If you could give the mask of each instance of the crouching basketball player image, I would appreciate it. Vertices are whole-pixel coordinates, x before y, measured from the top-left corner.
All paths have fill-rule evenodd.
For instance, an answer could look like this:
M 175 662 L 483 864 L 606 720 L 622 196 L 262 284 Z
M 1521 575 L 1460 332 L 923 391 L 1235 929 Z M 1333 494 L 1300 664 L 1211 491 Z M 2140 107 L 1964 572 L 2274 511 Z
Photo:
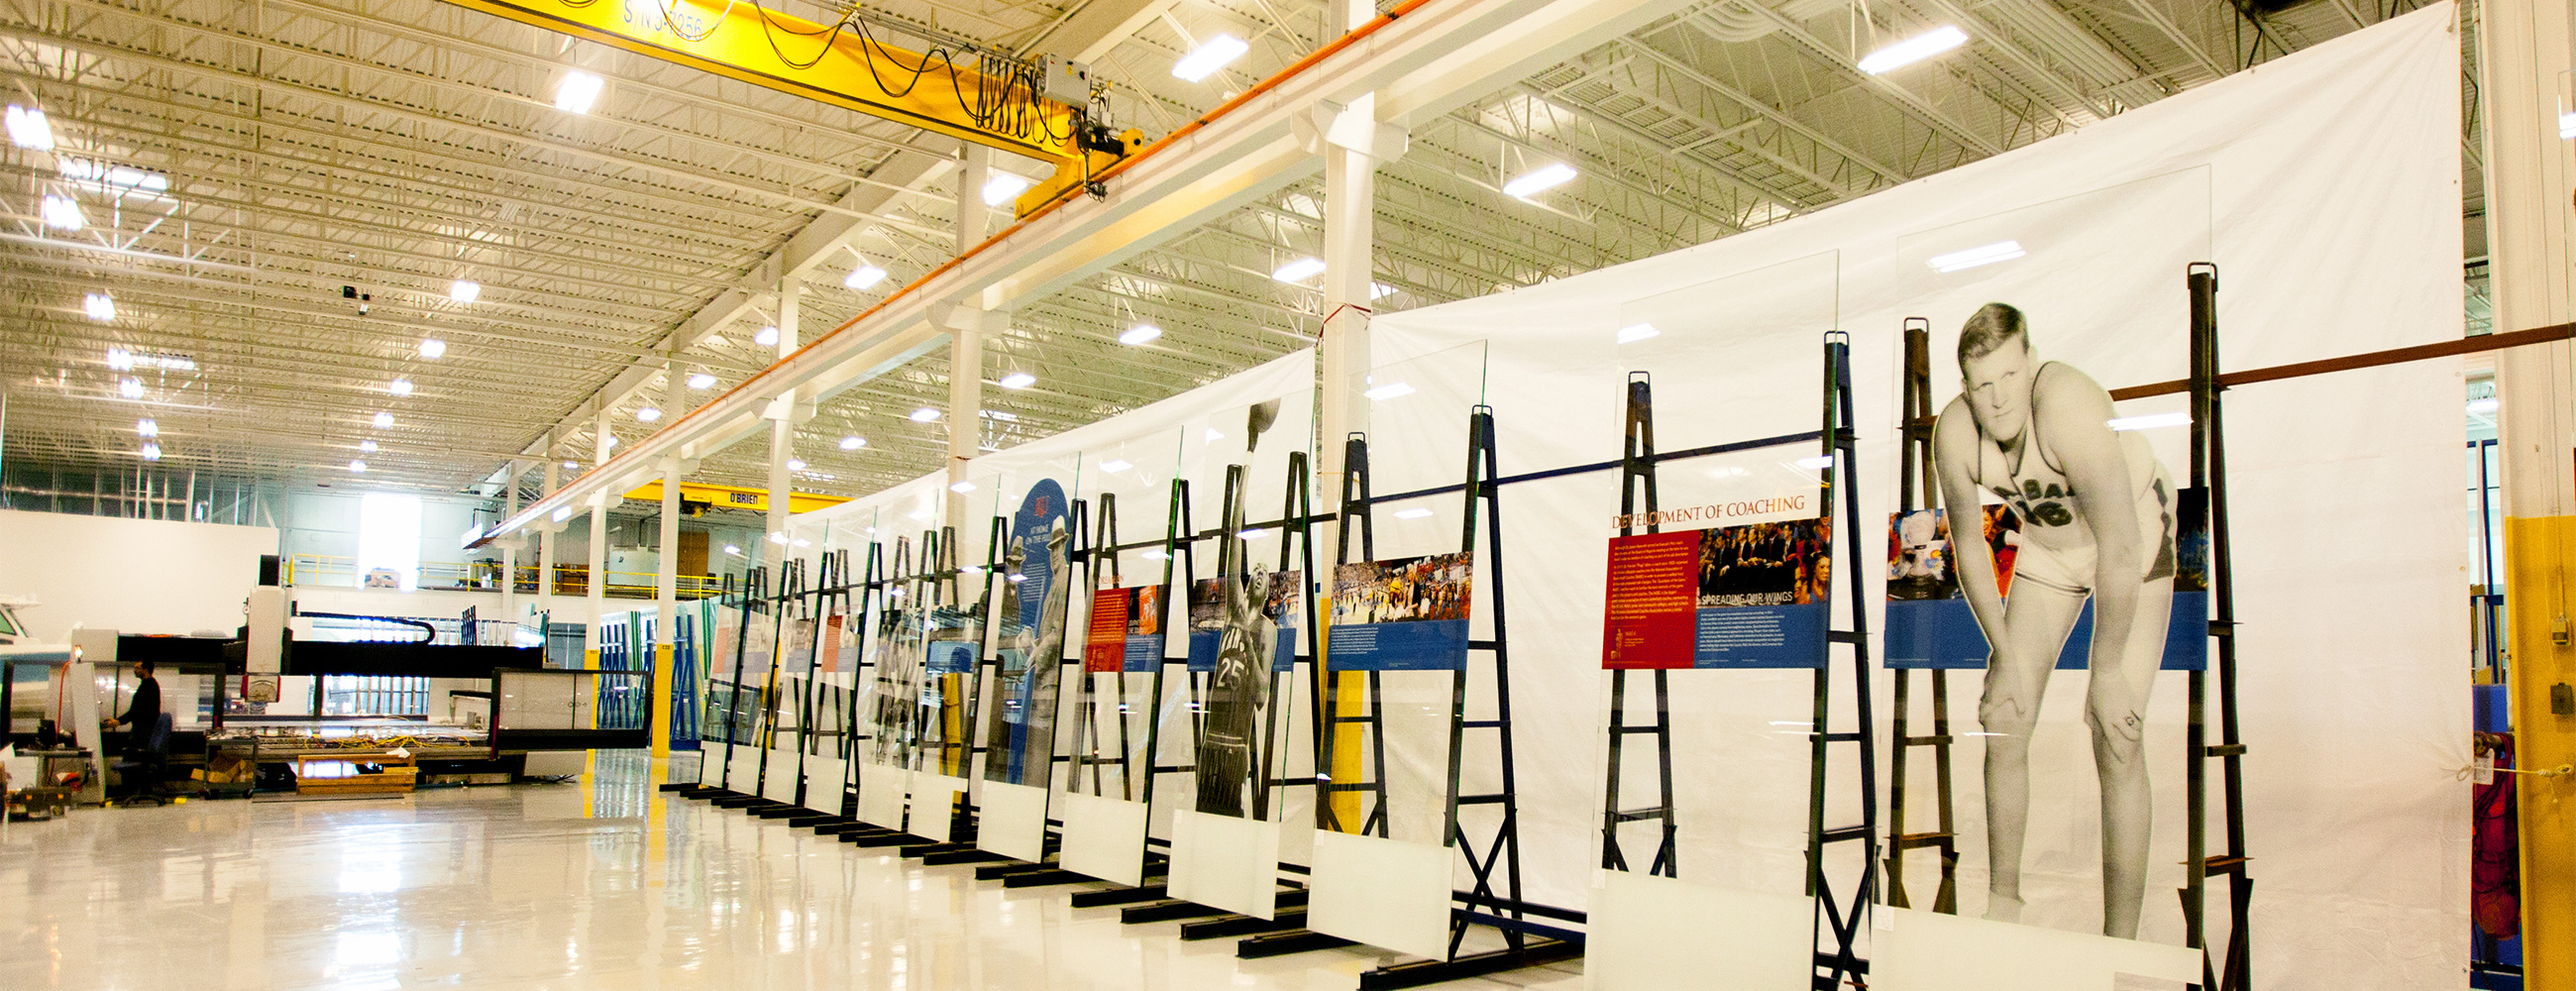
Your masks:
M 2079 369 L 2038 358 L 2022 311 L 1989 302 L 1964 324 L 1956 351 L 1965 393 L 1945 406 L 1936 423 L 1934 461 L 1942 500 L 1951 520 L 1975 520 L 1985 494 L 1997 496 L 2017 519 L 2021 539 L 2006 597 L 1992 552 L 1982 540 L 1951 541 L 1959 583 L 1991 650 L 1978 716 L 1986 733 L 1984 773 L 1990 879 L 1988 919 L 2017 922 L 2023 907 L 2021 881 L 2030 802 L 2030 741 L 2053 668 L 2089 597 L 2094 611 L 2084 712 L 2100 782 L 2104 935 L 2136 938 L 2148 861 L 2151 811 L 2143 735 L 2144 709 L 2163 654 L 2176 572 L 2175 487 L 2141 435 L 2112 431 L 2113 404 L 2109 392 Z

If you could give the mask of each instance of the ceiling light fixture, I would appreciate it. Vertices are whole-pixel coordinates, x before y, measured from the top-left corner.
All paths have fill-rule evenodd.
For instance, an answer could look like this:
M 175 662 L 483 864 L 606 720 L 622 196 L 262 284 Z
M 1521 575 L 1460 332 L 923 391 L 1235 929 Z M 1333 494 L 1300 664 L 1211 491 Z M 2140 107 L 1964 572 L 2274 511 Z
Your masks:
M 380 447 L 376 441 L 370 439 L 368 440 L 362 440 L 358 446 L 361 451 L 367 453 L 375 453 Z
M 587 72 L 575 70 L 566 73 L 558 85 L 553 103 L 556 108 L 569 113 L 586 114 L 594 107 L 604 88 L 604 78 Z
M 1526 198 L 1542 191 L 1561 185 L 1574 179 L 1578 173 L 1573 167 L 1562 163 L 1553 163 L 1534 170 L 1507 182 L 1503 187 L 1504 194 L 1517 198 Z
M 776 345 L 780 339 L 780 329 L 774 325 L 769 325 L 761 328 L 754 336 L 754 343 L 759 346 L 767 347 Z
M 1159 338 L 1163 333 L 1163 329 L 1151 324 L 1138 324 L 1120 334 L 1117 340 L 1126 345 L 1141 345 Z
M 852 269 L 844 279 L 844 286 L 852 290 L 863 291 L 871 288 L 884 281 L 888 274 L 886 270 L 873 264 L 863 264 Z
M 122 371 L 132 370 L 135 366 L 135 361 L 131 352 L 123 348 L 111 347 L 106 351 L 106 361 L 111 369 Z
M 1113 459 L 1101 463 L 1100 467 L 1105 471 L 1112 472 L 1122 472 L 1133 466 L 1130 462 L 1118 459 Z
M 113 321 L 117 312 L 111 296 L 105 293 L 87 293 L 84 299 L 84 309 L 87 316 L 94 321 L 103 322 Z
M 687 387 L 693 390 L 705 390 L 714 386 L 718 380 L 714 375 L 702 372 L 690 375 L 687 380 Z
M 1835 459 L 1830 455 L 1819 455 L 1800 459 L 1795 463 L 1800 469 L 1823 470 L 1832 467 Z
M 413 383 L 406 379 L 395 379 L 389 385 L 389 392 L 398 397 L 411 395 L 415 389 Z
M 934 421 L 940 418 L 941 414 L 939 410 L 931 407 L 921 407 L 909 413 L 909 419 L 918 423 L 925 423 Z
M 634 414 L 635 419 L 641 422 L 654 422 L 661 418 L 662 412 L 657 408 L 648 406 L 637 409 Z
M 578 461 L 566 460 L 561 463 L 561 467 L 565 469 L 578 469 Z
M 135 430 L 139 436 L 148 438 L 158 436 L 157 422 L 149 418 L 139 419 Z
M 139 453 L 143 460 L 156 461 L 162 457 L 162 448 L 156 443 L 147 443 L 142 444 Z
M 120 396 L 130 399 L 139 399 L 143 397 L 144 387 L 138 378 L 128 377 L 121 380 L 119 387 Z
M 982 199 L 989 206 L 1000 206 L 1014 200 L 1031 186 L 1031 180 L 1014 173 L 997 171 L 990 175 L 981 190 Z
M 842 437 L 839 442 L 839 448 L 846 451 L 857 450 L 865 446 L 867 442 L 864 438 L 854 435 Z
M 1967 269 L 2024 257 L 2026 252 L 2017 241 L 2006 240 L 1934 256 L 1927 261 L 1928 265 L 1940 274 L 1947 274 Z
M 1881 48 L 1858 60 L 1857 67 L 1866 74 L 1879 75 L 1960 47 L 1968 41 L 1967 35 L 1956 26 L 1944 25 L 1927 32 Z
M 1374 401 L 1383 401 L 1412 394 L 1416 391 L 1415 387 L 1403 382 L 1396 382 L 1366 390 L 1363 395 Z
M 479 297 L 482 288 L 478 282 L 460 278 L 452 281 L 449 293 L 450 300 L 459 305 L 473 304 Z
M 737 545 L 728 544 L 724 548 L 725 553 L 739 556 L 743 553 Z
M 1272 276 L 1275 280 L 1290 283 L 1300 283 L 1324 272 L 1327 264 L 1321 259 L 1312 257 L 1304 257 L 1277 267 Z
M 447 346 L 443 340 L 435 339 L 423 339 L 418 346 L 418 352 L 421 358 L 433 360 L 440 358 L 445 354 Z
M 1247 42 L 1230 34 L 1221 33 L 1207 40 L 1175 62 L 1172 71 L 1173 76 L 1191 82 L 1198 82 L 1239 58 L 1250 49 Z
M 47 194 L 41 203 L 41 216 L 46 227 L 77 232 L 85 226 L 85 219 L 76 202 L 69 197 L 57 194 Z
M 960 481 L 949 486 L 950 491 L 962 494 L 974 492 L 977 487 L 972 481 Z
M 1012 372 L 1001 377 L 996 383 L 1003 388 L 1012 389 L 1022 389 L 1034 384 L 1036 377 L 1030 373 L 1022 372 Z
M 1661 331 L 1650 323 L 1638 323 L 1619 329 L 1616 338 L 1618 344 L 1632 343 L 1659 336 Z
M 17 147 L 50 152 L 56 145 L 48 119 L 41 109 L 10 104 L 6 110 L 6 130 L 13 144 Z
M 791 458 L 786 463 L 787 469 L 792 472 L 805 470 L 807 463 L 800 459 Z
M 1428 517 L 1433 515 L 1433 510 L 1425 507 L 1415 507 L 1399 511 L 1393 514 L 1396 519 L 1416 519 Z
M 394 416 L 388 411 L 379 411 L 372 417 L 372 422 L 375 427 L 381 429 L 391 428 L 394 424 Z
M 348 463 L 348 470 L 353 473 L 366 473 L 368 466 L 364 460 L 354 459 Z
M 560 523 L 569 519 L 573 512 L 573 507 L 568 505 L 560 507 L 554 511 L 550 518 L 554 522 Z

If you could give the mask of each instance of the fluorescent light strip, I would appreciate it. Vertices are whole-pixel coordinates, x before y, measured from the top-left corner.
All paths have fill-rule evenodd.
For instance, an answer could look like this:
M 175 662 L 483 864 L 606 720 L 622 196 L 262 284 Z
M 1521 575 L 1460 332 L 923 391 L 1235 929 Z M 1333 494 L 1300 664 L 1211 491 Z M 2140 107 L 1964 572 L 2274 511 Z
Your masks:
M 1573 167 L 1562 163 L 1554 163 L 1525 174 L 1506 183 L 1503 188 L 1504 194 L 1517 198 L 1526 198 L 1539 192 L 1561 185 L 1574 179 L 1578 173 Z
M 1191 82 L 1199 82 L 1239 58 L 1250 50 L 1247 42 L 1230 34 L 1219 34 L 1210 38 L 1175 62 L 1171 71 L 1173 76 Z
M 1278 281 L 1290 283 L 1299 283 L 1325 272 L 1326 263 L 1319 258 L 1305 257 L 1287 263 L 1276 268 L 1272 277 Z
M 1414 393 L 1417 390 L 1406 382 L 1397 382 L 1365 390 L 1364 395 L 1373 401 L 1382 401 L 1397 398 Z
M 1938 273 L 1947 274 L 1967 269 L 2025 257 L 2026 252 L 2017 241 L 2006 240 L 1934 256 L 1926 263 Z
M 1879 75 L 1960 47 L 1968 41 L 1967 35 L 1955 26 L 1943 25 L 1925 33 L 1881 48 L 1860 59 L 1856 65 L 1864 74 Z
M 1639 323 L 1618 329 L 1616 341 L 1621 344 L 1632 343 L 1659 336 L 1660 330 L 1650 323 Z

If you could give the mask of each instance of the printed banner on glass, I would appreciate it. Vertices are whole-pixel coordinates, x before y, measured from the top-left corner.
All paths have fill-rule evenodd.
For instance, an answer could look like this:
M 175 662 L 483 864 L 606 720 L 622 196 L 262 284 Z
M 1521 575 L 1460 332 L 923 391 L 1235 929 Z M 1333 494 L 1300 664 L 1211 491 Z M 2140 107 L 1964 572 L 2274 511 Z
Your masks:
M 1084 651 L 1084 669 L 1089 672 L 1153 672 L 1161 660 L 1165 639 L 1161 628 L 1164 614 L 1162 585 L 1094 590 Z
M 1332 670 L 1456 670 L 1466 666 L 1468 618 L 1472 600 L 1472 551 L 1343 565 L 1336 569 L 1327 662 Z
M 1013 518 L 1005 559 L 1004 596 L 999 614 L 1001 624 L 998 717 L 986 720 L 986 779 L 1042 787 L 1050 783 L 1055 713 L 1061 671 L 1070 588 L 1067 582 L 1071 533 L 1067 521 L 1067 501 L 1059 484 L 1049 478 L 1033 484 Z
M 1983 567 L 1991 567 L 1996 619 L 2010 624 L 2016 587 L 2052 600 L 2081 596 L 2081 605 L 2061 634 L 2053 665 L 2058 670 L 2088 669 L 2094 628 L 2093 575 L 2070 571 L 2062 551 L 2024 533 L 2019 516 L 2005 504 L 1981 506 L 1981 542 L 1954 543 L 1946 510 L 1919 510 L 1891 515 L 1885 645 L 1888 667 L 1971 669 L 1986 668 L 1993 653 L 1961 574 L 1977 568 L 1969 582 L 1983 587 Z M 2203 670 L 2207 663 L 2207 537 L 2200 489 L 2167 494 L 2158 478 L 2150 495 L 2159 508 L 2152 520 L 2141 522 L 2141 537 L 2151 523 L 2156 533 L 2144 543 L 2142 596 L 2170 578 L 2169 611 L 2140 602 L 2141 619 L 2166 611 L 2162 637 L 2131 636 L 2132 645 L 2159 639 L 2159 667 L 2166 670 Z
M 1206 703 L 1196 756 L 1197 812 L 1236 817 L 1266 812 L 1247 798 L 1258 798 L 1263 713 L 1271 701 L 1272 673 L 1293 668 L 1294 626 L 1280 626 L 1283 602 L 1303 600 L 1294 593 L 1301 575 L 1296 572 L 1273 574 L 1257 571 L 1247 576 L 1229 576 L 1201 583 L 1212 616 L 1201 616 L 1200 588 L 1194 588 L 1192 610 L 1194 655 L 1203 622 L 1211 623 Z
M 1268 590 L 1260 612 L 1274 627 L 1271 671 L 1282 672 L 1293 670 L 1297 629 L 1303 621 L 1302 571 L 1271 572 L 1266 579 L 1257 571 L 1253 583 Z M 1222 634 L 1225 629 L 1221 580 L 1207 579 L 1192 583 L 1189 602 L 1190 634 L 1187 670 L 1206 673 L 1216 668 Z
M 1815 668 L 1825 663 L 1832 527 L 1826 518 L 1807 518 L 1698 530 L 1613 537 L 1609 546 L 1603 664 L 1608 669 L 1697 668 Z

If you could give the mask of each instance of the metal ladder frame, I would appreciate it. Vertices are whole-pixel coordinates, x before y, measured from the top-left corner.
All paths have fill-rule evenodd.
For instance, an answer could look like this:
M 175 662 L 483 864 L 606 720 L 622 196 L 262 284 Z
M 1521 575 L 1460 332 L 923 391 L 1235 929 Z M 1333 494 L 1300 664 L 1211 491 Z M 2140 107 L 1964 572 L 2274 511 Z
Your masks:
M 1889 834 L 1884 865 L 1886 904 L 1896 908 L 1912 907 L 1904 882 L 1905 854 L 1916 849 L 1935 849 L 1939 858 L 1939 882 L 1931 911 L 1956 914 L 1958 854 L 1954 794 L 1954 736 L 1950 724 L 1947 670 L 1929 669 L 1932 731 L 1928 736 L 1911 734 L 1912 668 L 1894 666 L 1889 765 Z M 1903 380 L 1900 410 L 1902 434 L 1896 512 L 1901 514 L 1936 505 L 1932 441 L 1935 418 L 1931 399 L 1928 319 L 1910 316 L 1903 321 Z M 1931 747 L 1936 777 L 1936 827 L 1930 832 L 1906 833 L 1911 791 L 1909 756 L 1916 747 Z

